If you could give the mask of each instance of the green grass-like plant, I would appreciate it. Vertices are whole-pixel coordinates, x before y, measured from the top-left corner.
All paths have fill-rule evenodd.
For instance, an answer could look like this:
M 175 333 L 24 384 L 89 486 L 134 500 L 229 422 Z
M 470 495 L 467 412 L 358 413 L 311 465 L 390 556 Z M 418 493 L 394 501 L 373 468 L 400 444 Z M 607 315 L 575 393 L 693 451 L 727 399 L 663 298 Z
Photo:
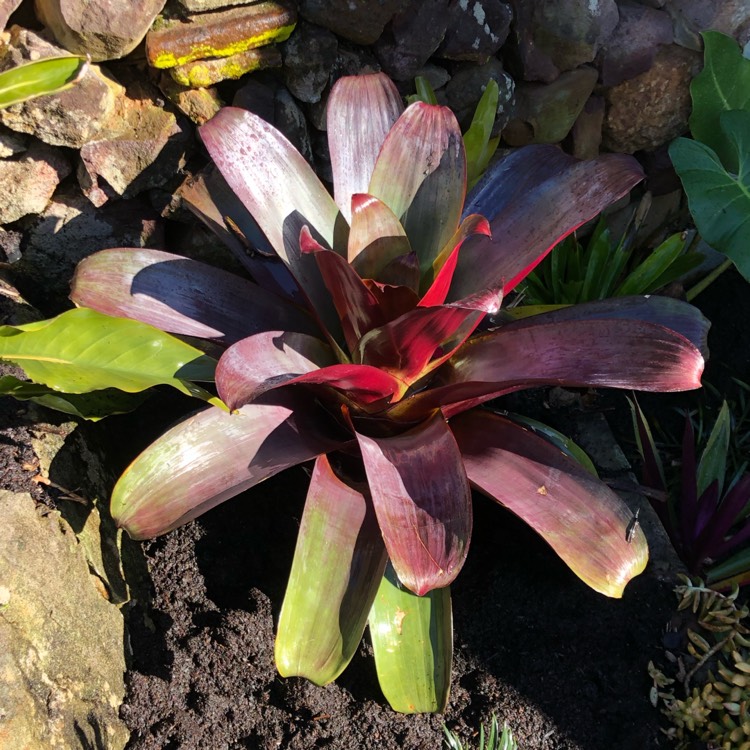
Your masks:
M 497 716 L 493 714 L 488 731 L 485 735 L 485 730 L 484 723 L 480 724 L 479 735 L 479 743 L 476 750 L 517 750 L 518 746 L 509 727 L 504 723 L 501 731 L 499 727 Z M 471 750 L 470 745 L 464 745 L 456 734 L 452 732 L 444 725 L 444 750 Z

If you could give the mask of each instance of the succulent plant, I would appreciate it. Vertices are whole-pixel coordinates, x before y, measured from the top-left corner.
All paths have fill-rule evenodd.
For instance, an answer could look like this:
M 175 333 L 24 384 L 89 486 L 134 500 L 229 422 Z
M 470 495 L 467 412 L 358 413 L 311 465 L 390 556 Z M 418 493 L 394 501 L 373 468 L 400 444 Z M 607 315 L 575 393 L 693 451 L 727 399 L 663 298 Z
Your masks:
M 670 677 L 650 662 L 648 671 L 654 683 L 650 694 L 654 706 L 659 705 L 672 726 L 665 730 L 666 735 L 677 741 L 677 748 L 687 748 L 695 738 L 706 742 L 708 748 L 719 750 L 750 750 L 750 636 L 750 631 L 746 623 L 750 610 L 747 605 L 737 606 L 738 587 L 726 595 L 709 588 L 698 578 L 695 583 L 684 576 L 684 584 L 675 588 L 679 601 L 678 610 L 691 616 L 691 624 L 686 627 L 686 648 L 684 653 L 666 652 L 671 665 L 668 671 L 675 676 Z

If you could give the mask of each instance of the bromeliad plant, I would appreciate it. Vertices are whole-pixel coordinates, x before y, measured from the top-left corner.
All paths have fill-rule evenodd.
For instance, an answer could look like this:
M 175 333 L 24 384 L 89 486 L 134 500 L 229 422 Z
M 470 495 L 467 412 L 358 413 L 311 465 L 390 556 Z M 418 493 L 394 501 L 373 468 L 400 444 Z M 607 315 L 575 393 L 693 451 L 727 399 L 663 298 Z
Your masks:
M 114 249 L 96 254 L 79 265 L 71 296 L 76 303 L 108 314 L 134 318 L 173 333 L 207 338 L 226 347 L 216 369 L 217 391 L 232 413 L 211 405 L 174 427 L 134 460 L 113 489 L 112 514 L 138 540 L 165 533 L 282 470 L 309 460 L 315 461 L 276 640 L 276 662 L 281 675 L 300 675 L 322 685 L 336 678 L 352 659 L 368 620 L 380 685 L 393 708 L 405 712 L 443 710 L 448 698 L 452 645 L 450 586 L 467 558 L 472 528 L 472 486 L 530 523 L 586 584 L 615 598 L 647 562 L 647 542 L 626 507 L 608 488 L 543 438 L 481 406 L 501 394 L 546 383 L 672 391 L 700 387 L 707 323 L 695 309 L 674 299 L 637 297 L 582 305 L 503 325 L 490 323 L 507 294 L 557 242 L 643 178 L 633 158 L 614 154 L 581 163 L 553 147 L 539 146 L 516 151 L 487 172 L 465 207 L 466 169 L 462 136 L 451 110 L 418 102 L 405 109 L 391 80 L 379 74 L 339 80 L 328 103 L 328 134 L 334 177 L 333 199 L 298 152 L 272 126 L 247 111 L 227 107 L 201 129 L 202 141 L 240 203 L 227 221 L 236 245 L 259 228 L 284 266 L 260 253 L 243 254 L 257 279 L 265 279 L 273 291 L 178 256 L 150 250 Z M 214 203 L 203 193 L 196 210 L 218 226 L 227 192 Z

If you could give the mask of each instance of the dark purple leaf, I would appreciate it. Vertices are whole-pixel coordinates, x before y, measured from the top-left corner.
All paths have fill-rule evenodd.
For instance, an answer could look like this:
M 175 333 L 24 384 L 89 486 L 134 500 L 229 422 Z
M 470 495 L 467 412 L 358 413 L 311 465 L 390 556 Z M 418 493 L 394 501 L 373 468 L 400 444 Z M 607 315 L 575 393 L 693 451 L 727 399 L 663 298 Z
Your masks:
M 620 597 L 627 582 L 645 568 L 648 556 L 646 540 L 640 527 L 636 527 L 631 539 L 627 538 L 634 514 L 609 488 L 554 446 L 524 427 L 484 410 L 476 410 L 451 420 L 450 425 L 462 454 L 467 474 L 472 485 L 520 517 L 544 538 L 577 576 L 594 589 L 609 596 Z
M 550 146 L 530 146 L 514 151 L 494 168 L 489 178 L 478 187 L 463 214 L 480 213 L 489 219 L 493 237 L 475 236 L 464 243 L 448 299 L 458 300 L 490 285 L 502 284 L 505 295 L 536 266 L 554 245 L 627 192 L 643 178 L 643 172 L 634 157 L 618 154 L 605 154 L 592 160 L 580 162 Z
M 442 416 L 438 413 L 421 425 L 400 436 L 385 438 L 373 438 L 357 433 L 359 443 L 378 520 L 389 556 L 401 582 L 417 595 L 422 596 L 431 590 L 449 585 L 460 571 L 468 551 L 472 525 L 471 493 L 456 443 Z

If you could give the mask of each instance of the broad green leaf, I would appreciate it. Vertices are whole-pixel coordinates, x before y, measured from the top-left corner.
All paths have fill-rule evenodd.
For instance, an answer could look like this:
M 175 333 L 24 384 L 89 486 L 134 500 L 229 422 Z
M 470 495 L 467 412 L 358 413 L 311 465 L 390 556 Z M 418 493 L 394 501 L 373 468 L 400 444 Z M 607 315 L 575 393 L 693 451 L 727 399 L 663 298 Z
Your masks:
M 311 403 L 279 398 L 271 402 L 249 404 L 232 413 L 213 407 L 205 408 L 174 426 L 139 455 L 123 473 L 112 492 L 111 510 L 114 520 L 135 539 L 146 539 L 165 533 L 199 516 L 214 507 L 285 469 L 313 459 L 320 455 L 341 447 L 342 443 L 321 431 L 320 415 L 312 415 Z
M 190 381 L 213 381 L 216 362 L 197 349 L 149 325 L 132 320 L 112 317 L 84 308 L 77 308 L 51 319 L 15 327 L 7 326 L 0 328 L 0 358 L 13 362 L 22 368 L 30 379 L 65 393 L 79 394 L 111 388 L 133 393 L 161 384 L 169 385 L 189 395 L 206 400 L 213 399 L 212 395 Z
M 720 497 L 724 485 L 731 427 L 731 419 L 728 404 L 724 401 L 700 459 L 697 472 L 697 488 L 698 496 L 701 496 L 714 481 L 718 482 Z
M 19 400 L 29 400 L 51 409 L 93 421 L 97 421 L 107 416 L 124 413 L 134 410 L 148 398 L 149 393 L 127 393 L 114 389 L 109 389 L 80 394 L 61 393 L 46 386 L 20 380 L 10 375 L 0 377 L 0 394 L 12 396 Z
M 83 73 L 87 62 L 79 56 L 62 56 L 30 62 L 10 69 L 0 73 L 0 109 L 39 96 L 54 93 L 69 88 L 77 82 Z
M 347 221 L 351 223 L 351 201 L 353 195 L 368 192 L 368 187 L 378 155 L 391 128 L 403 110 L 402 99 L 395 85 L 384 73 L 341 77 L 332 88 L 327 105 L 327 131 L 333 176 L 335 200 Z
M 383 693 L 393 709 L 402 713 L 431 713 L 444 711 L 449 697 L 452 656 L 452 613 L 449 587 L 434 590 L 422 597 L 417 596 L 400 584 L 390 564 L 384 576 L 369 615 L 369 627 L 378 678 Z
M 647 544 L 642 529 L 632 524 L 633 514 L 623 502 L 603 483 L 593 477 L 581 466 L 545 440 L 517 424 L 484 410 L 478 409 L 451 420 L 450 424 L 462 453 L 468 476 L 473 486 L 513 512 L 544 538 L 577 576 L 593 589 L 608 596 L 619 598 L 629 580 L 644 570 L 648 558 Z
M 283 677 L 302 676 L 322 686 L 335 679 L 347 667 L 361 640 L 369 612 L 385 569 L 386 553 L 371 501 L 360 492 L 341 481 L 334 473 L 326 456 L 320 456 L 315 464 L 301 522 L 293 563 L 280 615 L 275 646 L 275 658 L 278 670 Z
M 719 130 L 736 157 L 733 162 L 739 165 L 736 173 L 727 169 L 714 151 L 703 143 L 680 137 L 669 146 L 669 153 L 686 192 L 691 213 L 700 234 L 707 243 L 730 258 L 744 277 L 750 281 L 750 111 L 734 111 L 722 112 L 719 118 Z
M 704 41 L 704 68 L 693 80 L 690 87 L 693 104 L 693 108 L 689 123 L 693 137 L 713 150 L 730 171 L 735 172 L 738 164 L 736 155 L 720 126 L 720 117 L 723 112 L 731 110 L 744 110 L 750 113 L 750 60 L 743 57 L 740 47 L 735 39 L 717 31 L 706 31 L 702 33 Z
M 459 573 L 468 552 L 472 526 L 471 493 L 456 442 L 439 411 L 422 424 L 403 434 L 392 437 L 375 438 L 356 433 L 377 517 L 389 556 L 401 582 L 418 595 L 449 585 Z

